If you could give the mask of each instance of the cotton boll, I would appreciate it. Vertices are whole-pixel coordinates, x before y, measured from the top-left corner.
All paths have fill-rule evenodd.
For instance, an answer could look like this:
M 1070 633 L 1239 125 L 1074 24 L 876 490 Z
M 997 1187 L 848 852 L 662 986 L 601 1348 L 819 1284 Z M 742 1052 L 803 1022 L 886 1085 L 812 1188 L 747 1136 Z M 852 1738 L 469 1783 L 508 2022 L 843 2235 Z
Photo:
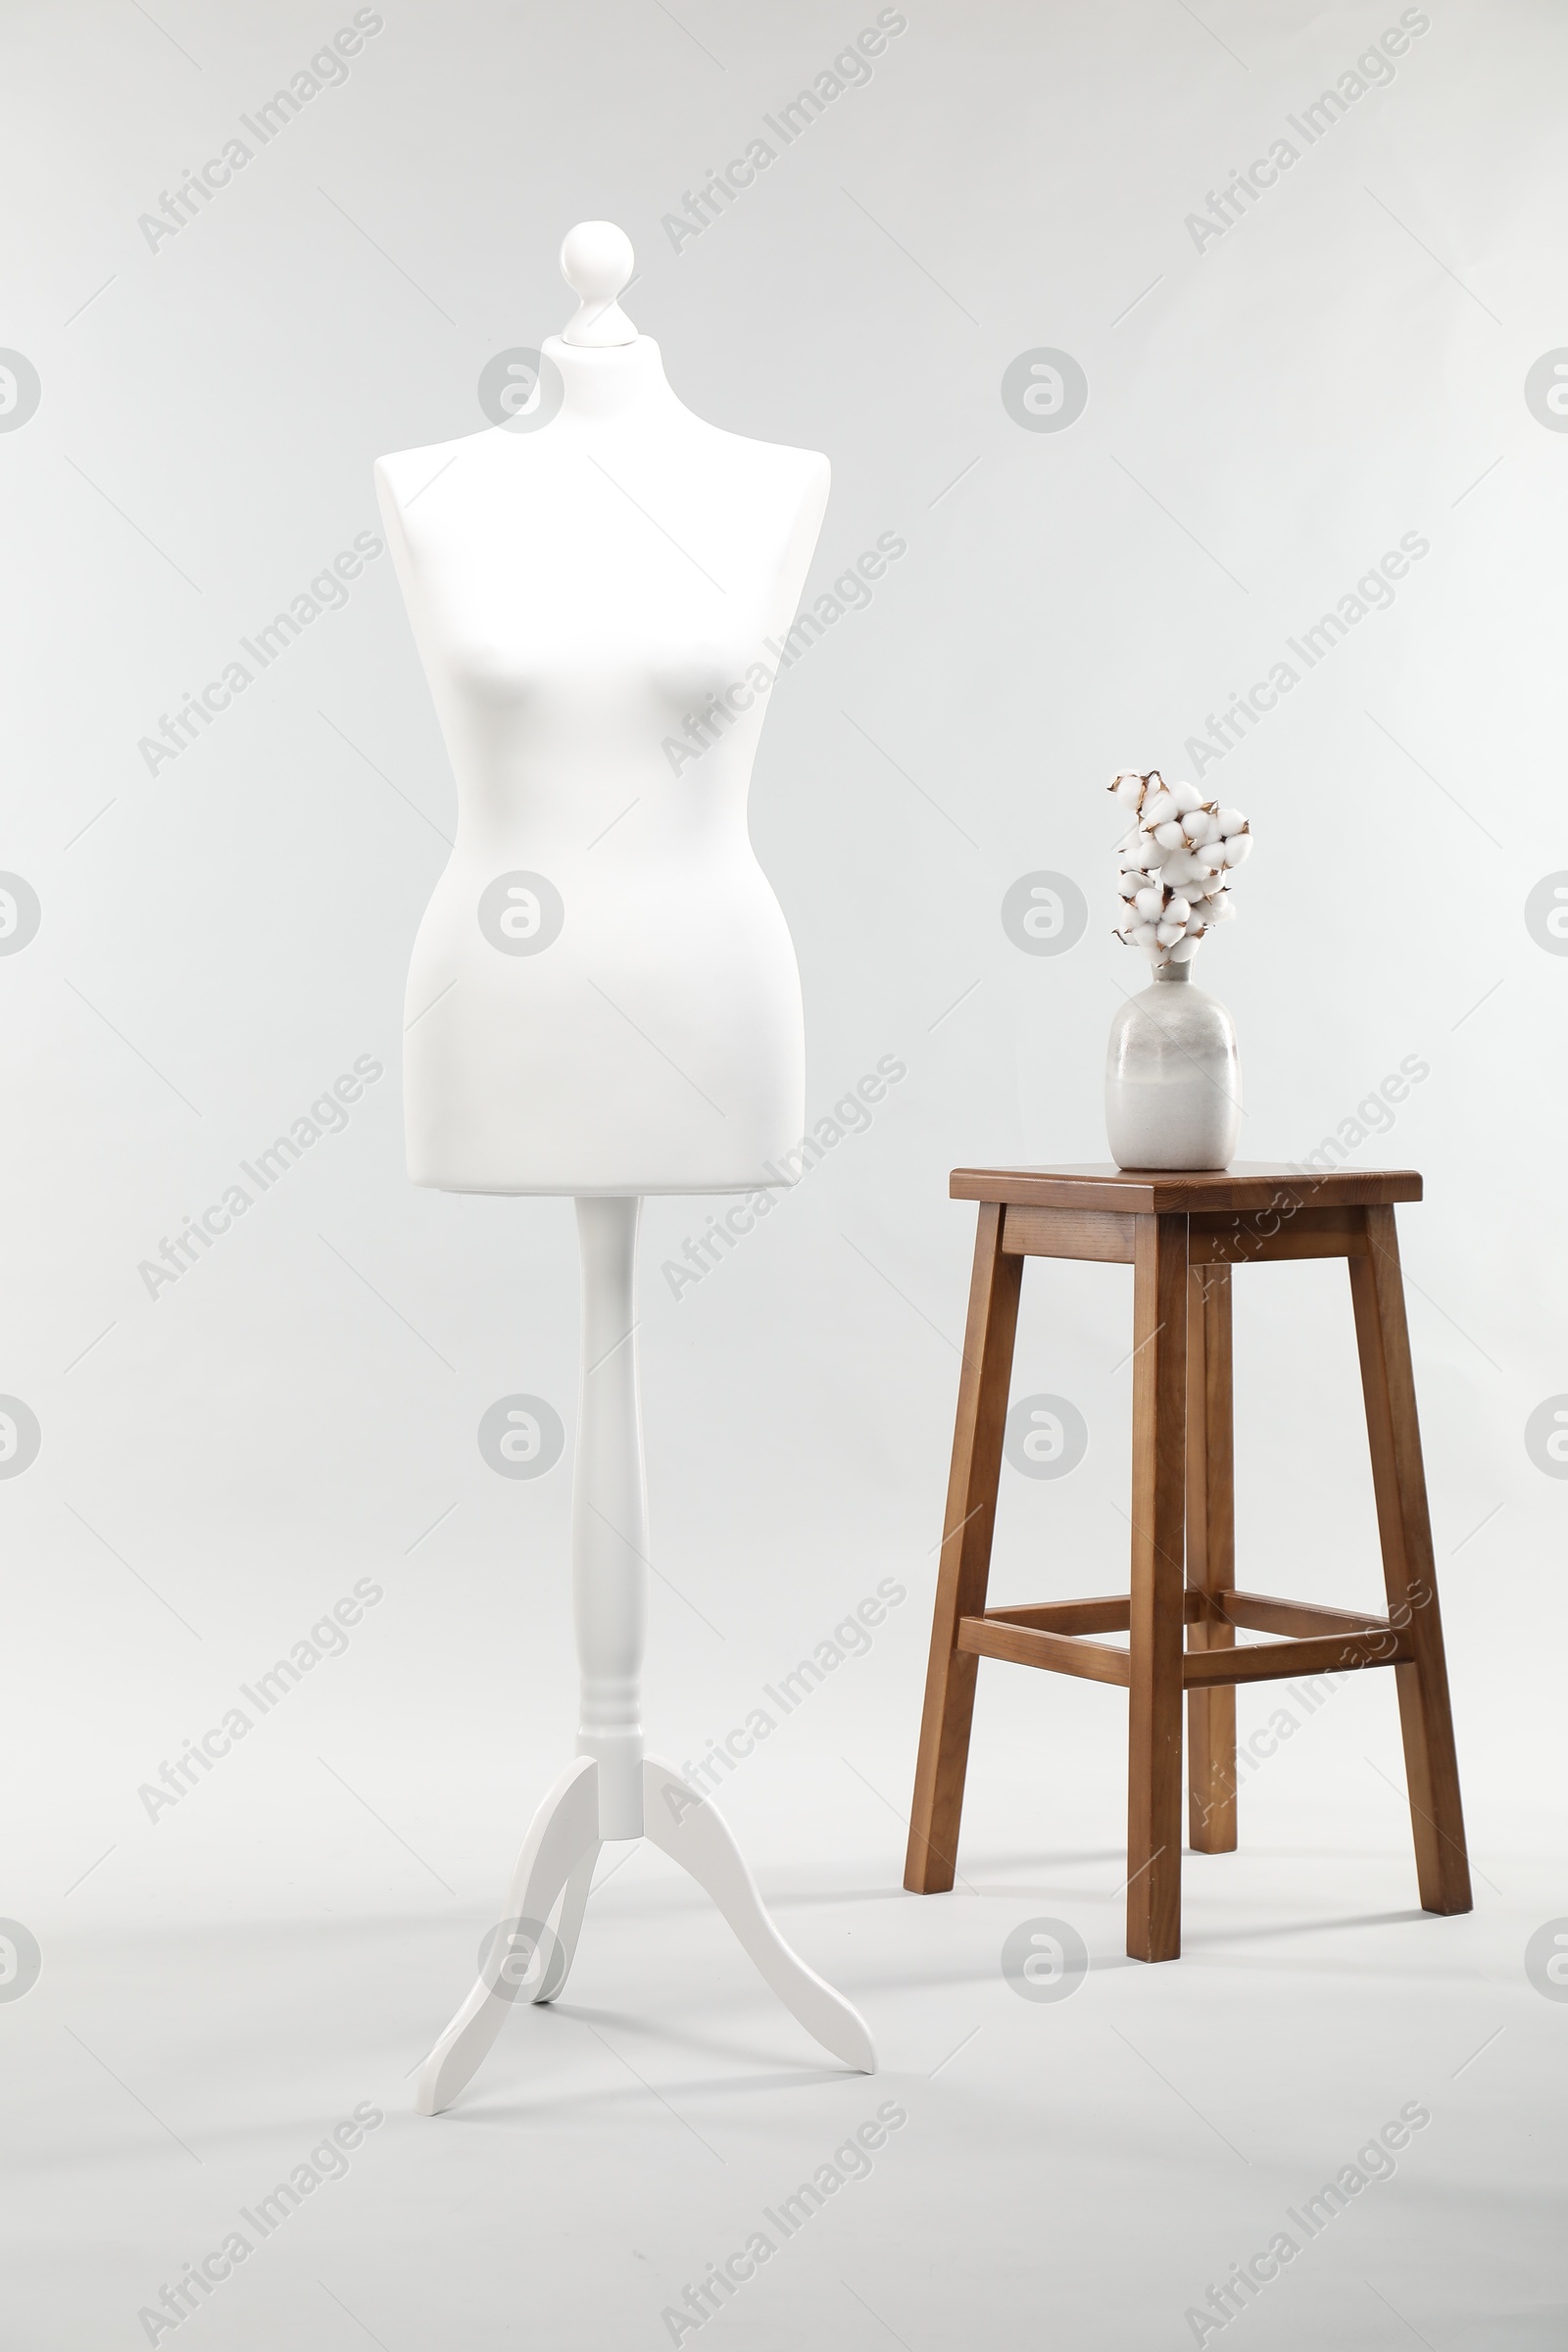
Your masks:
M 1205 903 L 1207 911 L 1207 919 L 1212 923 L 1234 920 L 1236 910 L 1234 903 L 1227 892 Z
M 1236 812 L 1219 810 L 1190 782 L 1167 786 L 1158 771 L 1118 770 L 1106 789 L 1134 820 L 1115 848 L 1119 925 L 1113 936 L 1143 951 L 1153 967 L 1187 961 L 1212 922 L 1230 918 L 1234 910 L 1225 899 L 1227 869 L 1247 857 L 1250 846 L 1245 820 Z

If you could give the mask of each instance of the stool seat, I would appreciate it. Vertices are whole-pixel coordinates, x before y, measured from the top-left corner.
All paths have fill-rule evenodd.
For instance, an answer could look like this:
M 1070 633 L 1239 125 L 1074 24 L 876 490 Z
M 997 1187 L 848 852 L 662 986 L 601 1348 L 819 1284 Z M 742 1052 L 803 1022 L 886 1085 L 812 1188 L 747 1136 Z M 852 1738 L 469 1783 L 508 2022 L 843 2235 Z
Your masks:
M 1124 1170 L 1108 1165 L 953 1170 L 950 1196 L 978 1202 L 978 1228 L 905 1884 L 913 1892 L 947 1891 L 954 1883 L 978 1661 L 982 1655 L 1105 1683 L 1129 1690 L 1128 1954 L 1153 1962 L 1180 1955 L 1182 1695 L 1188 1696 L 1189 1836 L 1194 1850 L 1221 1853 L 1237 1846 L 1234 1687 L 1239 1683 L 1391 1665 L 1396 1675 L 1421 1905 L 1438 1913 L 1469 1910 L 1470 1886 L 1394 1208 L 1423 1198 L 1415 1170 L 1315 1172 L 1287 1164 L 1241 1163 L 1216 1171 Z M 1344 1257 L 1348 1263 L 1388 1603 L 1383 1615 L 1239 1590 L 1234 1565 L 1231 1267 L 1304 1257 Z M 1132 1561 L 1128 1593 L 993 1609 L 986 1600 L 1022 1267 L 1026 1255 L 1128 1264 L 1134 1268 Z M 1238 1629 L 1277 1638 L 1241 1646 Z M 1126 1632 L 1125 1648 L 1091 1637 Z
M 950 1176 L 950 1198 L 1028 1205 L 1113 1209 L 1135 1214 L 1158 1211 L 1267 1211 L 1283 1192 L 1312 1206 L 1357 1206 L 1421 1200 L 1422 1177 L 1414 1170 L 1312 1172 L 1284 1163 L 1238 1162 L 1221 1171 L 1125 1170 L 1108 1163 L 992 1169 L 956 1168 Z

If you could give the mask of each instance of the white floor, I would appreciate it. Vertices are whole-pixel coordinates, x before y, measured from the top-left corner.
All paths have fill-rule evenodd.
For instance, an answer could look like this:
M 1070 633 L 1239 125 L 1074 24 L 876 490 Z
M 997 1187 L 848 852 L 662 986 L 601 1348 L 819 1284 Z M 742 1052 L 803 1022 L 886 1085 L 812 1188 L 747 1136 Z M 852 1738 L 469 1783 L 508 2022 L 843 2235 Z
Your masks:
M 1242 1853 L 1187 1859 L 1184 1958 L 1153 1970 L 1123 1958 L 1113 1753 L 1102 1781 L 1054 1796 L 980 1774 L 958 1892 L 922 1901 L 901 1891 L 902 1831 L 888 1801 L 802 1757 L 802 1792 L 832 1808 L 830 1869 L 791 1860 L 779 1824 L 760 1819 L 748 1839 L 785 1933 L 865 2010 L 882 2055 L 874 2081 L 836 2072 L 772 2002 L 695 1889 L 646 1847 L 628 1851 L 595 1895 L 568 1993 L 554 2012 L 518 2011 L 467 2095 L 438 2121 L 412 2112 L 412 2071 L 465 1989 L 487 1911 L 468 1899 L 371 1907 L 349 1860 L 333 1892 L 310 1873 L 250 1906 L 189 1886 L 167 1918 L 51 1928 L 38 1984 L 0 2013 L 10 2169 L 4 2187 L 5 2352 L 102 2352 L 150 2340 L 258 2352 L 524 2346 L 594 2352 L 692 2341 L 770 2352 L 996 2347 L 1342 2346 L 1348 2352 L 1544 2352 L 1568 2343 L 1562 2226 L 1568 2009 L 1526 1980 L 1525 1941 L 1565 1904 L 1560 1875 L 1477 1843 L 1477 1911 L 1454 1921 L 1420 1915 L 1396 1802 L 1257 1798 Z M 1089 1945 L 1091 1970 L 1066 1999 L 1023 1999 L 999 1965 L 1008 1932 L 1038 1918 L 1067 1921 Z M 363 2102 L 385 2119 L 265 2237 L 249 2216 Z M 1309 2233 L 1302 2208 L 1405 2109 L 1429 2115 L 1395 2158 Z M 137 2317 L 237 2228 L 252 2251 L 176 2330 Z M 1187 2316 L 1283 2230 L 1298 2251 L 1233 2318 Z M 664 2316 L 760 2230 L 772 2251 L 702 2326 Z M 827 2164 L 844 2180 L 821 2199 L 779 2208 Z M 1087 1835 L 1046 1845 L 1041 1809 L 1086 1824 Z M 880 2112 L 886 2136 L 864 2156 L 853 2136 Z

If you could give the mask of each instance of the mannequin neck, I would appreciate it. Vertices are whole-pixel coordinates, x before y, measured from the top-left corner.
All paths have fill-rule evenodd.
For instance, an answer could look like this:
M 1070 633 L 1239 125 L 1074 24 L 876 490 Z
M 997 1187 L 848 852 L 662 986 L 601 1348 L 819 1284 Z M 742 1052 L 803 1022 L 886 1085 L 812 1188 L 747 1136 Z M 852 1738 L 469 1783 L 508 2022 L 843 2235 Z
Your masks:
M 608 347 L 573 346 L 558 335 L 546 339 L 541 357 L 560 371 L 564 386 L 562 416 L 584 420 L 604 419 L 651 409 L 679 407 L 664 375 L 658 342 L 642 334 L 629 344 Z

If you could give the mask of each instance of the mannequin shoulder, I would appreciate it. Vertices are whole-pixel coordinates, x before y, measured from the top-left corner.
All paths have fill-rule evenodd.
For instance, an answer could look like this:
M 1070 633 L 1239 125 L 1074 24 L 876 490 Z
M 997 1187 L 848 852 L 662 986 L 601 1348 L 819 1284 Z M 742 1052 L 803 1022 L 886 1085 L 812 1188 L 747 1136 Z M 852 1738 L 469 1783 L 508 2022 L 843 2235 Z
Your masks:
M 401 513 L 405 506 L 434 479 L 470 445 L 487 437 L 482 432 L 461 436 L 446 442 L 378 457 L 373 466 L 373 479 L 378 495 Z
M 831 485 L 831 464 L 825 454 L 733 434 L 717 426 L 704 425 L 705 434 L 733 454 L 736 464 L 753 466 L 759 472 L 771 474 L 783 487 L 799 489 L 803 494 Z
M 738 481 L 744 479 L 776 498 L 787 510 L 804 514 L 824 509 L 831 485 L 831 464 L 824 454 L 746 437 L 704 423 L 700 430 L 718 467 L 731 470 Z

